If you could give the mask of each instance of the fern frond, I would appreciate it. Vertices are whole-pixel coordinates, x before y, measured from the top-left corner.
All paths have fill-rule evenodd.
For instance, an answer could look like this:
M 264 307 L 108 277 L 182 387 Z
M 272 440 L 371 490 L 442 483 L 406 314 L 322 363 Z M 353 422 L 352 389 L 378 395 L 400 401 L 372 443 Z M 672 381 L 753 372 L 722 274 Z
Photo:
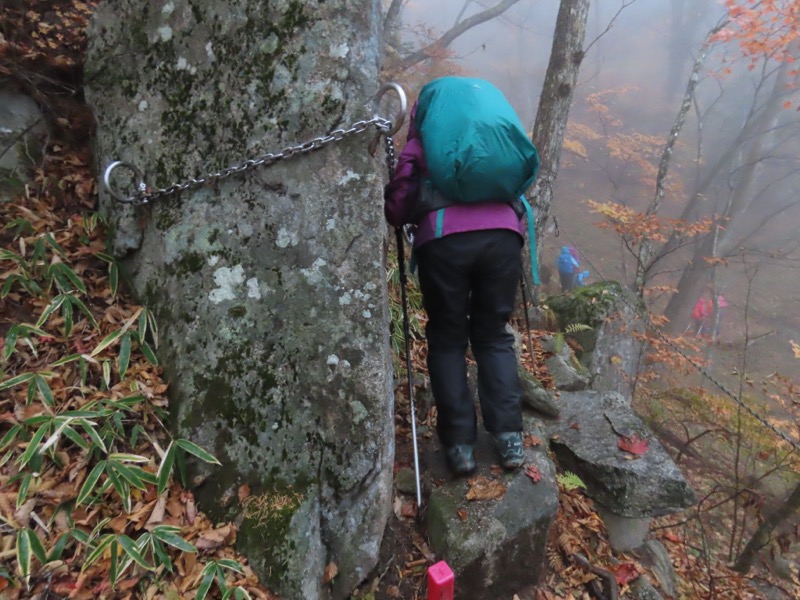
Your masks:
M 567 490 L 570 491 L 579 488 L 586 489 L 586 486 L 582 480 L 574 473 L 567 471 L 562 474 L 557 474 L 556 476 L 557 482 Z
M 589 331 L 593 329 L 592 327 L 586 324 L 582 323 L 572 323 L 565 328 L 565 334 L 571 334 L 581 332 Z

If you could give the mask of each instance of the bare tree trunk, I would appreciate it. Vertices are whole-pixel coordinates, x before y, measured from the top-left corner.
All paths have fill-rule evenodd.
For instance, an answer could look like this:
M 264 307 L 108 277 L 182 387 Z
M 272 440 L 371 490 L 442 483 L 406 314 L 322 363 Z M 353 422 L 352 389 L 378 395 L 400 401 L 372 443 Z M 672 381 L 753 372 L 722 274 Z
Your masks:
M 706 36 L 706 40 L 696 60 L 691 74 L 688 81 L 681 105 L 669 135 L 660 160 L 654 197 L 645 213 L 649 216 L 658 213 L 665 197 L 666 181 L 669 171 L 674 147 L 683 128 L 689 110 L 693 101 L 697 84 L 700 77 L 700 72 L 710 49 L 710 40 L 728 22 L 725 20 L 712 29 Z M 652 247 L 647 241 L 643 241 L 640 247 L 637 259 L 637 270 L 635 280 L 635 290 L 640 296 L 644 293 L 648 272 L 654 263 L 654 253 Z
M 772 531 L 779 525 L 800 509 L 800 484 L 798 484 L 786 501 L 773 512 L 763 521 L 750 539 L 742 552 L 737 559 L 733 567 L 736 571 L 746 574 L 752 566 L 759 550 L 769 542 Z
M 537 211 L 536 222 L 537 243 L 540 248 L 553 196 L 553 189 L 559 166 L 560 156 L 576 82 L 584 53 L 583 47 L 590 0 L 561 0 L 553 41 L 549 64 L 545 78 L 533 131 L 533 140 L 539 152 L 541 163 L 539 175 L 531 194 L 535 199 Z
M 763 156 L 769 154 L 769 139 L 778 119 L 787 85 L 786 78 L 792 66 L 788 65 L 781 65 L 768 99 L 753 121 L 753 139 L 746 151 L 731 190 L 731 196 L 718 218 L 725 222 L 725 228 L 721 233 L 717 243 L 714 232 L 710 232 L 696 247 L 692 260 L 682 274 L 675 293 L 670 299 L 664 311 L 664 316 L 670 320 L 665 330 L 672 333 L 678 333 L 687 319 L 692 306 L 710 273 L 706 258 L 714 256 L 724 259 L 739 246 L 741 239 L 737 237 L 733 225 L 735 219 L 745 217 L 758 196 L 753 191 Z M 654 264 L 656 257 L 650 264 Z

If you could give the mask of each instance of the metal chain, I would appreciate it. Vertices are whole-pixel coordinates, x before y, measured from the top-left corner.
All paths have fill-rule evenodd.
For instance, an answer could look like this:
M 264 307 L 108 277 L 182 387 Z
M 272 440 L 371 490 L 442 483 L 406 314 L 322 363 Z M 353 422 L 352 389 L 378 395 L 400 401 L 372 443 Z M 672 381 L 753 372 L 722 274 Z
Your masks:
M 142 180 L 140 171 L 129 163 L 115 161 L 106 168 L 104 179 L 105 186 L 114 198 L 121 203 L 137 206 L 147 204 L 152 200 L 172 195 L 180 192 L 215 183 L 236 174 L 243 173 L 263 165 L 271 165 L 279 161 L 296 155 L 305 154 L 323 147 L 333 142 L 339 141 L 351 135 L 361 133 L 374 125 L 382 133 L 390 132 L 393 127 L 392 122 L 382 117 L 376 116 L 368 120 L 357 121 L 349 129 L 337 129 L 326 135 L 292 146 L 287 147 L 277 153 L 266 153 L 227 167 L 219 171 L 209 173 L 204 176 L 188 178 L 184 181 L 161 188 L 149 188 Z M 121 166 L 129 168 L 139 180 L 137 193 L 131 196 L 121 195 L 110 186 L 110 173 L 116 168 Z M 391 137 L 387 135 L 387 154 L 391 154 L 386 160 L 394 162 L 394 152 Z
M 786 433 L 768 422 L 766 418 L 756 412 L 745 403 L 735 394 L 708 372 L 703 366 L 698 363 L 658 329 L 653 329 L 656 335 L 707 379 L 742 408 L 762 425 L 777 435 L 787 443 L 795 450 L 800 450 L 800 444 Z M 621 298 L 646 324 L 649 319 L 635 303 L 630 301 L 627 296 L 630 292 L 625 286 L 620 285 L 622 291 Z M 581 252 L 581 256 L 585 259 L 588 265 L 602 278 L 607 280 L 599 269 L 594 265 L 585 253 Z M 580 248 L 566 231 L 561 230 L 571 245 Z

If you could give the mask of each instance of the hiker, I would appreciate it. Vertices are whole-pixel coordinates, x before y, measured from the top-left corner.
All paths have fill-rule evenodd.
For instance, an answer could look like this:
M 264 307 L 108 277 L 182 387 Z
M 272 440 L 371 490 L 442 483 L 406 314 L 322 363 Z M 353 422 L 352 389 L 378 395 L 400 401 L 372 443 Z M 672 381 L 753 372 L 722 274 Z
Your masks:
M 697 300 L 692 312 L 693 330 L 695 336 L 700 336 L 706 325 L 706 321 L 710 315 L 713 308 L 709 298 L 702 296 Z
M 578 273 L 580 268 L 580 264 L 576 257 L 576 252 L 568 246 L 563 246 L 560 254 L 557 260 L 557 264 L 559 273 L 562 291 L 568 291 L 572 289 L 576 286 Z
M 705 336 L 711 338 L 716 338 L 718 323 L 712 323 L 711 320 L 714 315 L 714 303 L 711 296 L 711 292 L 707 292 L 697 300 L 692 312 L 693 328 L 694 336 L 702 336 L 705 331 Z M 717 294 L 717 302 L 718 316 L 717 321 L 720 322 L 724 314 L 725 310 L 729 305 L 726 299 L 722 294 Z
M 437 433 L 451 471 L 457 475 L 467 475 L 477 467 L 473 452 L 477 437 L 477 417 L 467 382 L 466 354 L 469 344 L 478 367 L 478 391 L 484 426 L 491 435 L 504 468 L 513 470 L 524 463 L 521 402 L 522 397 L 513 334 L 505 328 L 515 305 L 516 289 L 522 273 L 521 249 L 524 242 L 523 221 L 510 203 L 495 201 L 463 203 L 446 198 L 431 186 L 423 140 L 418 132 L 417 109 L 425 91 L 424 87 L 419 101 L 412 106 L 407 142 L 398 158 L 395 173 L 384 192 L 386 220 L 395 228 L 411 222 L 417 225 L 412 252 L 418 266 L 424 308 L 427 313 L 426 338 L 428 346 L 427 364 L 437 412 Z M 427 210 L 431 203 L 439 208 Z

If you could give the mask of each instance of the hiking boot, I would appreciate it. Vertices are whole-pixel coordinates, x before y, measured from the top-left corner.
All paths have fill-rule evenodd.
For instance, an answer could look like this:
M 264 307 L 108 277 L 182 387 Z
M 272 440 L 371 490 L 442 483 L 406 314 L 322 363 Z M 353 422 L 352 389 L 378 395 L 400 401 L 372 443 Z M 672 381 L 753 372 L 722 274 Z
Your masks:
M 472 473 L 476 468 L 476 462 L 473 455 L 473 446 L 469 444 L 457 444 L 446 448 L 445 451 L 448 465 L 455 475 L 466 475 Z
M 516 469 L 523 465 L 525 459 L 523 447 L 523 438 L 521 432 L 503 432 L 492 434 L 493 440 L 501 458 L 500 462 L 502 466 L 507 469 Z

